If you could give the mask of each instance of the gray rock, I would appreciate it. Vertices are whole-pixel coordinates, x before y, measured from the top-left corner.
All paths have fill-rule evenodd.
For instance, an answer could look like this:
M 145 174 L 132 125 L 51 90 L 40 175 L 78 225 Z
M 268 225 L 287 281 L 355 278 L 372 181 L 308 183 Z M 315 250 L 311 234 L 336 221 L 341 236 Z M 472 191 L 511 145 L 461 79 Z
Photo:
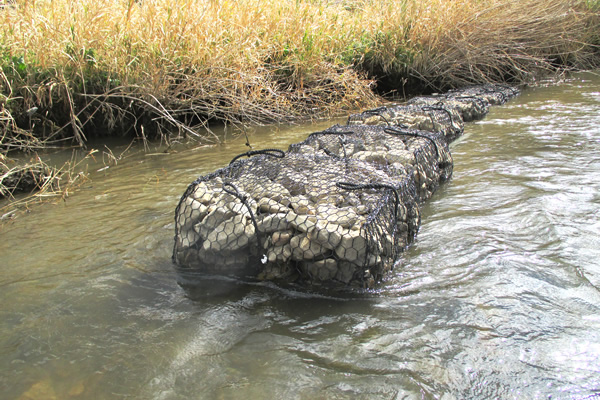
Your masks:
M 410 151 L 406 150 L 396 150 L 387 153 L 386 157 L 389 164 L 399 163 L 401 166 L 410 165 L 415 165 L 415 160 L 414 153 Z
M 271 244 L 274 246 L 282 246 L 288 243 L 291 239 L 293 235 L 293 231 L 277 231 L 279 232 L 274 232 L 271 236 Z
M 295 236 L 291 239 L 289 244 L 292 250 L 292 258 L 299 261 L 306 260 L 311 260 L 315 258 L 319 257 L 326 253 L 328 249 L 324 247 L 318 243 L 310 240 L 306 234 Z
M 259 211 L 262 213 L 276 214 L 277 213 L 285 213 L 291 209 L 278 201 L 271 198 L 265 197 L 260 197 L 257 203 Z
M 383 152 L 369 151 L 362 151 L 354 154 L 353 158 L 369 163 L 375 163 L 383 166 L 388 165 L 388 161 L 386 157 L 387 153 Z
M 335 250 L 335 254 L 341 259 L 354 263 L 361 264 L 364 262 L 367 248 L 367 243 L 365 238 L 361 234 L 360 230 L 344 230 L 340 243 Z
M 203 245 L 203 250 L 211 250 L 216 252 L 223 251 L 235 251 L 246 247 L 255 237 L 255 230 L 254 226 L 248 219 L 241 215 L 235 215 L 234 217 L 223 222 L 214 228 L 208 235 Z
M 204 219 L 200 222 L 194 225 L 194 229 L 203 239 L 207 239 L 210 233 L 219 225 L 233 217 L 235 213 L 229 209 L 225 207 L 216 207 L 208 213 Z
M 180 207 L 176 222 L 178 231 L 177 243 L 178 247 L 189 247 L 196 243 L 201 238 L 193 228 L 194 224 L 203 219 L 208 212 L 208 207 L 191 197 L 188 197 Z
M 289 261 L 292 255 L 292 248 L 290 244 L 285 244 L 285 245 L 269 247 L 267 251 L 267 258 L 268 262 L 273 263 L 285 263 Z
M 353 279 L 354 275 L 358 269 L 357 265 L 345 261 L 341 261 L 337 263 L 337 271 L 335 275 L 335 279 L 343 283 L 348 284 Z
M 268 182 L 263 184 L 261 188 L 260 196 L 254 196 L 257 197 L 264 197 L 269 198 L 284 205 L 289 207 L 291 195 L 289 191 L 286 187 L 281 184 L 277 182 Z
M 342 238 L 343 228 L 339 225 L 330 222 L 326 220 L 318 220 L 315 226 L 308 231 L 308 238 L 324 247 L 332 250 L 336 248 L 339 244 Z
M 312 262 L 307 262 L 302 265 L 302 269 L 315 281 L 328 281 L 332 279 L 337 275 L 338 269 L 336 260 L 331 258 Z
M 292 228 L 305 233 L 309 231 L 313 227 L 314 227 L 317 221 L 317 217 L 310 215 L 299 215 L 290 211 L 286 216 L 286 221 L 290 224 Z
M 287 213 L 279 213 L 277 214 L 273 214 L 262 216 L 262 215 L 257 217 L 257 223 L 258 231 L 262 233 L 271 233 L 281 231 L 286 231 L 290 229 L 291 225 L 287 217 Z
M 348 229 L 357 224 L 359 217 L 355 207 L 342 207 L 340 208 L 330 209 L 325 218 L 327 221 L 340 226 L 344 228 Z
M 252 215 L 256 215 L 258 208 L 257 202 L 251 198 L 246 198 L 246 204 L 242 203 L 237 197 L 234 201 L 228 203 L 227 206 L 231 211 L 238 215 L 242 215 L 246 218 L 250 219 Z

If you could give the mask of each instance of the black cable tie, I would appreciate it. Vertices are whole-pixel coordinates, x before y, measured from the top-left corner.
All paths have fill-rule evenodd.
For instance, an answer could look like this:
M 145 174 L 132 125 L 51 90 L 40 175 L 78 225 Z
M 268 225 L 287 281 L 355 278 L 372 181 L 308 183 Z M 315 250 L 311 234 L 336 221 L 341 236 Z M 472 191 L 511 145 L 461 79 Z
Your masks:
M 455 127 L 454 122 L 454 120 L 451 112 L 447 108 L 440 104 L 441 102 L 438 103 L 430 106 L 424 106 L 423 105 L 422 110 L 427 111 L 440 111 L 445 112 L 448 116 L 449 117 L 451 126 Z
M 261 245 L 260 240 L 260 234 L 257 222 L 251 207 L 247 203 L 248 198 L 246 195 L 242 195 L 236 186 L 229 182 L 224 182 L 222 186 L 223 191 L 239 199 L 242 203 L 247 209 L 249 213 L 256 232 L 259 247 Z
M 424 138 L 430 141 L 433 145 L 436 151 L 436 155 L 439 160 L 440 156 L 440 155 L 438 146 L 436 140 L 431 137 L 427 135 L 419 133 L 415 131 L 402 131 L 392 128 L 387 128 L 383 131 L 389 134 L 403 136 L 408 136 L 415 137 Z
M 339 135 L 337 136 L 346 135 L 352 135 L 357 133 L 353 131 L 336 131 L 326 130 L 324 131 L 314 132 L 309 135 L 307 139 L 307 140 L 312 138 L 316 136 L 325 135 Z
M 345 135 L 341 135 L 338 139 L 339 139 L 340 143 L 343 153 L 343 158 L 346 159 L 347 159 L 346 142 L 346 137 Z
M 279 149 L 263 149 L 261 150 L 254 150 L 243 153 L 233 158 L 229 164 L 230 165 L 232 164 L 239 159 L 243 157 L 251 157 L 255 155 L 266 155 L 278 158 L 284 158 L 285 156 L 285 152 Z
M 385 111 L 389 109 L 388 108 L 384 106 L 373 109 L 364 111 L 362 114 L 377 116 L 378 116 L 383 119 L 388 126 L 392 126 L 389 120 L 384 116 L 381 114 Z

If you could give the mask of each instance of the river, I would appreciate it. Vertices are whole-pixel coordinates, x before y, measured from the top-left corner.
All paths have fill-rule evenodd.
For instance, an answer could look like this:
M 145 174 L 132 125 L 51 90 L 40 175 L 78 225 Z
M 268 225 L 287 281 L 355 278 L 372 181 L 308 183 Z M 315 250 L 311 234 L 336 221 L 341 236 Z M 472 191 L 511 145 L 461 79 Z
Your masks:
M 452 145 L 454 175 L 423 208 L 422 225 L 415 243 L 402 256 L 398 267 L 375 291 L 359 294 L 314 293 L 309 290 L 266 283 L 230 282 L 222 293 L 191 299 L 177 284 L 171 260 L 174 209 L 183 191 L 196 177 L 226 165 L 236 155 L 247 150 L 243 140 L 171 154 L 151 154 L 135 151 L 105 169 L 100 156 L 90 166 L 91 180 L 65 201 L 32 207 L 32 211 L 0 226 L 0 399 L 495 399 L 600 399 L 600 77 L 589 73 L 576 75 L 558 84 L 539 84 L 505 105 L 494 107 L 484 120 L 467 124 L 464 135 Z M 255 148 L 283 148 L 332 123 L 256 131 L 248 137 Z M 125 149 L 118 146 L 111 149 L 117 155 Z

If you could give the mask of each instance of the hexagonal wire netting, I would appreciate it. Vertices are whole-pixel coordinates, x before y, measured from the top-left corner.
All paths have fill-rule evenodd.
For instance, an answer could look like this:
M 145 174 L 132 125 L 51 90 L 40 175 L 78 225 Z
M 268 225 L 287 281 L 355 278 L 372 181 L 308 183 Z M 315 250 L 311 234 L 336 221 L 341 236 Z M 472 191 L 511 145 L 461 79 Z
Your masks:
M 188 187 L 176 208 L 173 259 L 180 277 L 193 277 L 198 274 L 246 276 L 262 279 L 300 280 L 314 284 L 331 283 L 370 287 L 392 269 L 400 254 L 415 238 L 420 224 L 419 204 L 428 199 L 440 184 L 451 177 L 453 164 L 448 144 L 462 133 L 464 117 L 487 112 L 490 103 L 499 104 L 517 92 L 501 85 L 494 91 L 492 86 L 486 85 L 438 96 L 413 99 L 410 105 L 392 105 L 350 116 L 346 126 L 336 125 L 323 131 L 314 133 L 301 143 L 291 145 L 287 152 L 274 149 L 247 152 L 233 159 L 229 166 L 199 178 Z

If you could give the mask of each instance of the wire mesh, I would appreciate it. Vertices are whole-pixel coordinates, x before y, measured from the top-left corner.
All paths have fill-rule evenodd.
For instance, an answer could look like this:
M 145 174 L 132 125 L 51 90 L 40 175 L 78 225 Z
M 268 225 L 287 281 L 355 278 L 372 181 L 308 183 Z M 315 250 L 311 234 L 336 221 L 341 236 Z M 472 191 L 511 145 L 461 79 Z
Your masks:
M 409 129 L 442 133 L 448 143 L 452 141 L 462 134 L 464 127 L 464 123 L 461 115 L 457 109 L 453 107 L 446 107 L 443 102 L 429 104 L 393 105 L 373 109 L 365 111 L 359 114 L 353 114 L 348 119 L 347 125 L 385 125 L 391 127 L 395 126 Z
M 175 239 L 173 259 L 179 275 L 188 278 L 200 274 L 243 276 L 261 279 L 308 282 L 313 285 L 346 285 L 371 287 L 393 269 L 401 253 L 416 237 L 420 224 L 420 205 L 432 195 L 441 183 L 450 179 L 454 165 L 448 144 L 463 132 L 463 118 L 481 118 L 492 104 L 501 104 L 516 93 L 512 88 L 486 85 L 440 95 L 414 98 L 409 105 L 394 105 L 366 111 L 349 117 L 347 125 L 335 125 L 323 131 L 313 133 L 300 143 L 291 145 L 287 151 L 268 149 L 240 154 L 227 166 L 192 182 L 183 195 L 175 211 Z

